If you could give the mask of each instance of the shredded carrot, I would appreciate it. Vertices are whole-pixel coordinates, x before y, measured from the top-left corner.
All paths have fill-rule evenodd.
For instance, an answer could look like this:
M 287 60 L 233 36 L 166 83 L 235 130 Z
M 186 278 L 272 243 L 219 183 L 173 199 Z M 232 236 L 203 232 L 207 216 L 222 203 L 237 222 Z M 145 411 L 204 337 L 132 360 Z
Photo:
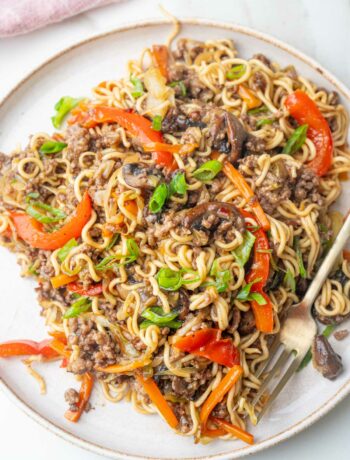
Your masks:
M 77 280 L 79 276 L 75 275 L 71 276 L 65 274 L 61 274 L 56 276 L 55 276 L 50 279 L 52 286 L 57 289 L 58 288 L 65 285 Z
M 243 100 L 246 104 L 248 109 L 250 110 L 251 109 L 256 108 L 262 105 L 262 101 L 258 98 L 257 98 L 252 90 L 251 90 L 246 86 L 242 84 L 238 86 L 238 93 L 239 95 Z
M 149 357 L 145 357 L 145 358 L 141 360 L 137 360 L 126 363 L 120 364 L 111 365 L 104 368 L 102 367 L 98 367 L 97 369 L 98 371 L 107 373 L 116 374 L 128 372 L 145 366 L 149 364 L 150 364 L 151 360 Z
M 244 178 L 236 168 L 230 163 L 226 162 L 223 167 L 223 171 L 226 175 L 237 188 L 243 197 L 248 200 L 248 204 L 252 209 L 260 225 L 262 226 L 264 230 L 270 230 L 270 223 L 265 213 L 253 192 L 249 185 Z
M 142 145 L 145 152 L 151 152 L 155 151 L 162 152 L 166 152 L 184 154 L 188 154 L 193 152 L 198 146 L 197 144 L 187 143 L 189 144 L 170 144 L 159 142 L 153 142 Z
M 254 439 L 253 435 L 237 426 L 230 423 L 225 420 L 219 419 L 220 418 L 211 417 L 210 420 L 212 420 L 218 427 L 240 439 L 245 442 L 252 445 L 254 443 Z
M 81 388 L 79 394 L 78 411 L 67 410 L 65 414 L 66 419 L 72 422 L 77 422 L 80 418 L 89 400 L 92 391 L 93 385 L 93 377 L 88 373 L 84 373 L 82 379 Z
M 239 365 L 234 365 L 227 373 L 216 388 L 212 392 L 204 403 L 201 410 L 200 414 L 200 418 L 201 424 L 203 429 L 205 429 L 209 417 L 214 407 L 222 401 L 224 397 L 233 386 L 237 382 L 241 376 L 243 372 L 243 368 Z
M 56 338 L 55 338 L 50 342 L 49 346 L 60 355 L 65 357 L 65 358 L 69 359 L 71 352 L 70 351 L 66 349 L 66 345 L 60 340 Z
M 137 381 L 142 385 L 145 391 L 153 403 L 169 425 L 170 427 L 175 428 L 177 427 L 179 423 L 172 409 L 167 402 L 161 392 L 157 385 L 152 378 L 145 379 L 139 372 L 136 376 Z

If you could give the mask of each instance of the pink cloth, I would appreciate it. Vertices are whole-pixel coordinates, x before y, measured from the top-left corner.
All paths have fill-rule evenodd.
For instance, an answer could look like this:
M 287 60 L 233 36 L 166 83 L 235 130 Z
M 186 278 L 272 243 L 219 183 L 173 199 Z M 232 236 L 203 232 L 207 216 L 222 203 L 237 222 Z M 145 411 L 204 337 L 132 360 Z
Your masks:
M 49 24 L 54 23 L 96 7 L 99 7 L 119 0 L 0 0 L 0 37 L 7 37 L 25 33 L 45 26 Z

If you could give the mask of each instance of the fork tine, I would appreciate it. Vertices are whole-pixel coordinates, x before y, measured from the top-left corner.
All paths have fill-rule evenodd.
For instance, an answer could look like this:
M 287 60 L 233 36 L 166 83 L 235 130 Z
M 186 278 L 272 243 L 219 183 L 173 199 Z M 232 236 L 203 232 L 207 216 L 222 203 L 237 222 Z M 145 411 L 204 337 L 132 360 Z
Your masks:
M 280 347 L 281 343 L 278 335 L 277 335 L 274 340 L 270 348 L 269 349 L 269 358 L 265 362 L 261 363 L 257 370 L 255 374 L 257 378 L 261 376 L 261 375 L 267 367 L 272 360 L 276 353 Z
M 276 374 L 284 365 L 287 361 L 289 357 L 291 352 L 284 349 L 283 351 L 267 376 L 264 380 L 257 393 L 252 401 L 252 405 L 254 406 L 259 400 L 262 394 L 263 394 L 267 387 L 270 382 Z
M 301 361 L 301 359 L 299 359 L 295 358 L 288 368 L 287 370 L 270 395 L 268 400 L 266 404 L 263 406 L 261 411 L 258 415 L 257 417 L 257 421 L 258 423 L 266 411 L 271 405 L 272 403 L 276 398 L 285 386 L 289 380 L 290 378 L 295 372 L 299 366 Z

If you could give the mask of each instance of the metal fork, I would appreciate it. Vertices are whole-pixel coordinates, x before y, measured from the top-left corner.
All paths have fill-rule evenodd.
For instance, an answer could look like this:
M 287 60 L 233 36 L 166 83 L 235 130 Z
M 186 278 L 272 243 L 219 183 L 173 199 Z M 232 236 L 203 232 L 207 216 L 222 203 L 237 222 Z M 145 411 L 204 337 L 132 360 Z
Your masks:
M 324 283 L 332 269 L 337 259 L 345 245 L 347 240 L 350 236 L 350 213 L 346 219 L 332 247 L 328 253 L 308 289 L 302 301 L 289 309 L 286 318 L 283 323 L 279 334 L 276 338 L 271 346 L 269 356 L 269 360 L 260 367 L 257 372 L 258 377 L 267 369 L 269 368 L 278 351 L 281 351 L 277 359 L 268 373 L 252 402 L 253 407 L 257 404 L 261 397 L 266 391 L 273 379 L 278 379 L 257 417 L 257 422 L 259 422 L 263 415 L 273 402 L 298 368 L 309 349 L 317 332 L 317 326 L 311 314 L 311 308 Z M 285 368 L 287 369 L 282 373 Z

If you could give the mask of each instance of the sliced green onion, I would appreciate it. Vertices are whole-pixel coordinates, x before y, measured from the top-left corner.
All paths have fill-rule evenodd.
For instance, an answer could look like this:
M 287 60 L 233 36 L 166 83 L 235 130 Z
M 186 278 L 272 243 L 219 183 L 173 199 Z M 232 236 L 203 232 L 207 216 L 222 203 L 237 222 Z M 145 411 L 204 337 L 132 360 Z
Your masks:
M 59 129 L 63 121 L 66 116 L 72 109 L 76 107 L 81 100 L 81 99 L 77 98 L 73 98 L 69 96 L 64 96 L 66 97 L 62 97 L 56 104 L 55 107 L 54 107 L 57 113 L 51 118 L 54 127 L 58 129 Z
M 241 78 L 244 74 L 246 70 L 246 66 L 242 64 L 240 64 L 231 68 L 226 74 L 226 78 L 229 80 L 235 80 Z
M 254 115 L 269 112 L 269 110 L 267 106 L 266 105 L 262 105 L 262 106 L 252 109 L 251 109 L 246 113 L 249 115 Z
M 154 192 L 153 193 L 149 202 L 149 208 L 152 213 L 156 213 L 160 212 L 166 201 L 168 194 L 168 189 L 167 185 L 163 183 L 163 184 L 158 185 Z
M 128 264 L 136 260 L 138 260 L 137 259 L 139 255 L 139 248 L 137 244 L 134 239 L 130 238 L 126 240 L 127 252 L 128 252 L 127 261 Z
M 113 263 L 118 259 L 121 257 L 116 255 L 109 255 L 111 256 L 106 256 L 106 257 L 102 259 L 102 261 L 97 264 L 94 268 L 99 271 L 104 271 L 109 269 L 113 267 Z
M 31 264 L 28 268 L 28 273 L 29 273 L 36 276 L 39 274 L 36 270 L 37 267 L 35 267 L 35 263 Z
M 267 118 L 265 119 L 261 119 L 256 122 L 256 127 L 259 128 L 265 125 L 269 125 L 273 123 L 275 120 L 276 119 Z
M 291 270 L 288 268 L 287 272 L 285 274 L 284 279 L 283 281 L 287 288 L 288 288 L 294 293 L 296 289 L 296 282 L 293 274 Z
M 131 76 L 130 75 L 130 80 L 134 87 L 134 89 L 131 93 L 134 98 L 136 99 L 143 95 L 144 93 L 144 87 L 142 82 L 139 78 Z
M 250 294 L 250 298 L 255 301 L 260 305 L 266 305 L 267 301 L 265 299 L 262 294 L 255 292 L 254 292 Z
M 174 87 L 178 86 L 181 92 L 181 94 L 184 98 L 185 97 L 187 93 L 187 89 L 183 81 L 174 81 L 169 84 L 170 87 Z
M 306 124 L 299 126 L 293 133 L 286 143 L 283 149 L 282 153 L 290 155 L 292 155 L 300 149 L 305 142 L 307 135 L 308 126 L 309 125 Z
M 27 214 L 28 214 L 35 219 L 40 222 L 46 224 L 60 221 L 66 217 L 66 215 L 61 209 L 55 208 L 41 202 L 35 201 L 30 204 L 26 209 Z M 47 215 L 42 213 L 35 208 L 42 209 L 51 215 Z
M 73 318 L 79 316 L 80 314 L 85 312 L 89 310 L 91 306 L 91 302 L 88 298 L 84 297 L 82 297 L 79 299 L 70 306 L 63 316 L 63 318 L 67 319 L 68 318 Z
M 118 234 L 120 233 L 115 233 L 117 234 L 114 234 L 109 244 L 107 245 L 106 250 L 111 250 L 109 249 L 113 248 L 117 241 L 120 235 Z
M 174 311 L 167 313 L 165 313 L 161 307 L 151 307 L 153 308 L 148 308 L 141 313 L 141 316 L 146 319 L 157 325 L 165 326 L 171 321 L 175 319 L 179 314 L 178 312 Z
M 185 175 L 184 173 L 176 173 L 173 177 L 169 185 L 168 195 L 171 196 L 174 194 L 183 195 L 186 193 L 188 186 L 186 182 Z
M 217 273 L 215 282 L 217 291 L 221 293 L 226 291 L 229 285 L 229 284 L 232 280 L 232 275 L 231 271 L 228 270 L 218 271 Z
M 202 165 L 196 170 L 193 172 L 193 176 L 197 179 L 201 181 L 209 181 L 213 179 L 221 170 L 223 166 L 222 163 L 216 160 L 210 160 Z
M 58 142 L 50 140 L 44 142 L 40 148 L 39 152 L 46 155 L 48 154 L 52 154 L 61 152 L 66 146 L 67 148 L 67 144 L 63 142 Z
M 162 127 L 162 121 L 163 119 L 161 115 L 157 115 L 153 118 L 152 125 L 152 129 L 156 131 L 161 131 Z
M 300 371 L 307 366 L 312 359 L 312 350 L 310 347 L 309 349 L 302 361 L 297 371 L 298 372 Z M 335 329 L 337 327 L 334 325 L 329 325 L 323 330 L 322 334 L 325 338 L 329 338 Z
M 179 290 L 183 283 L 181 271 L 176 271 L 172 270 L 169 268 L 161 268 L 156 276 L 159 286 L 165 290 L 174 291 Z
M 254 300 L 258 301 L 253 297 L 253 294 L 258 294 L 256 293 L 252 293 L 250 292 L 253 285 L 260 281 L 260 278 L 258 278 L 249 283 L 246 284 L 240 291 L 235 298 L 241 301 L 247 301 Z
M 63 262 L 71 250 L 78 245 L 78 244 L 75 238 L 73 238 L 70 240 L 58 251 L 57 256 L 61 263 L 62 262 Z
M 295 238 L 295 240 L 294 244 L 296 252 L 298 263 L 300 276 L 303 278 L 306 278 L 307 274 L 304 264 L 303 258 L 300 246 L 299 238 Z
M 246 231 L 243 236 L 243 240 L 242 244 L 233 251 L 233 254 L 236 260 L 236 261 L 240 267 L 244 267 L 244 266 L 248 261 L 255 242 L 255 237 L 251 232 L 247 231 Z
M 25 199 L 26 202 L 28 203 L 32 201 L 34 199 L 38 199 L 40 195 L 38 192 L 32 192 L 28 193 Z
M 181 321 L 173 320 L 174 321 L 169 321 L 167 324 L 163 325 L 159 325 L 157 326 L 163 327 L 167 327 L 171 329 L 177 329 L 181 327 L 182 326 L 182 322 Z M 150 326 L 157 324 L 153 322 L 148 320 L 144 320 L 140 325 L 140 329 L 146 329 Z

